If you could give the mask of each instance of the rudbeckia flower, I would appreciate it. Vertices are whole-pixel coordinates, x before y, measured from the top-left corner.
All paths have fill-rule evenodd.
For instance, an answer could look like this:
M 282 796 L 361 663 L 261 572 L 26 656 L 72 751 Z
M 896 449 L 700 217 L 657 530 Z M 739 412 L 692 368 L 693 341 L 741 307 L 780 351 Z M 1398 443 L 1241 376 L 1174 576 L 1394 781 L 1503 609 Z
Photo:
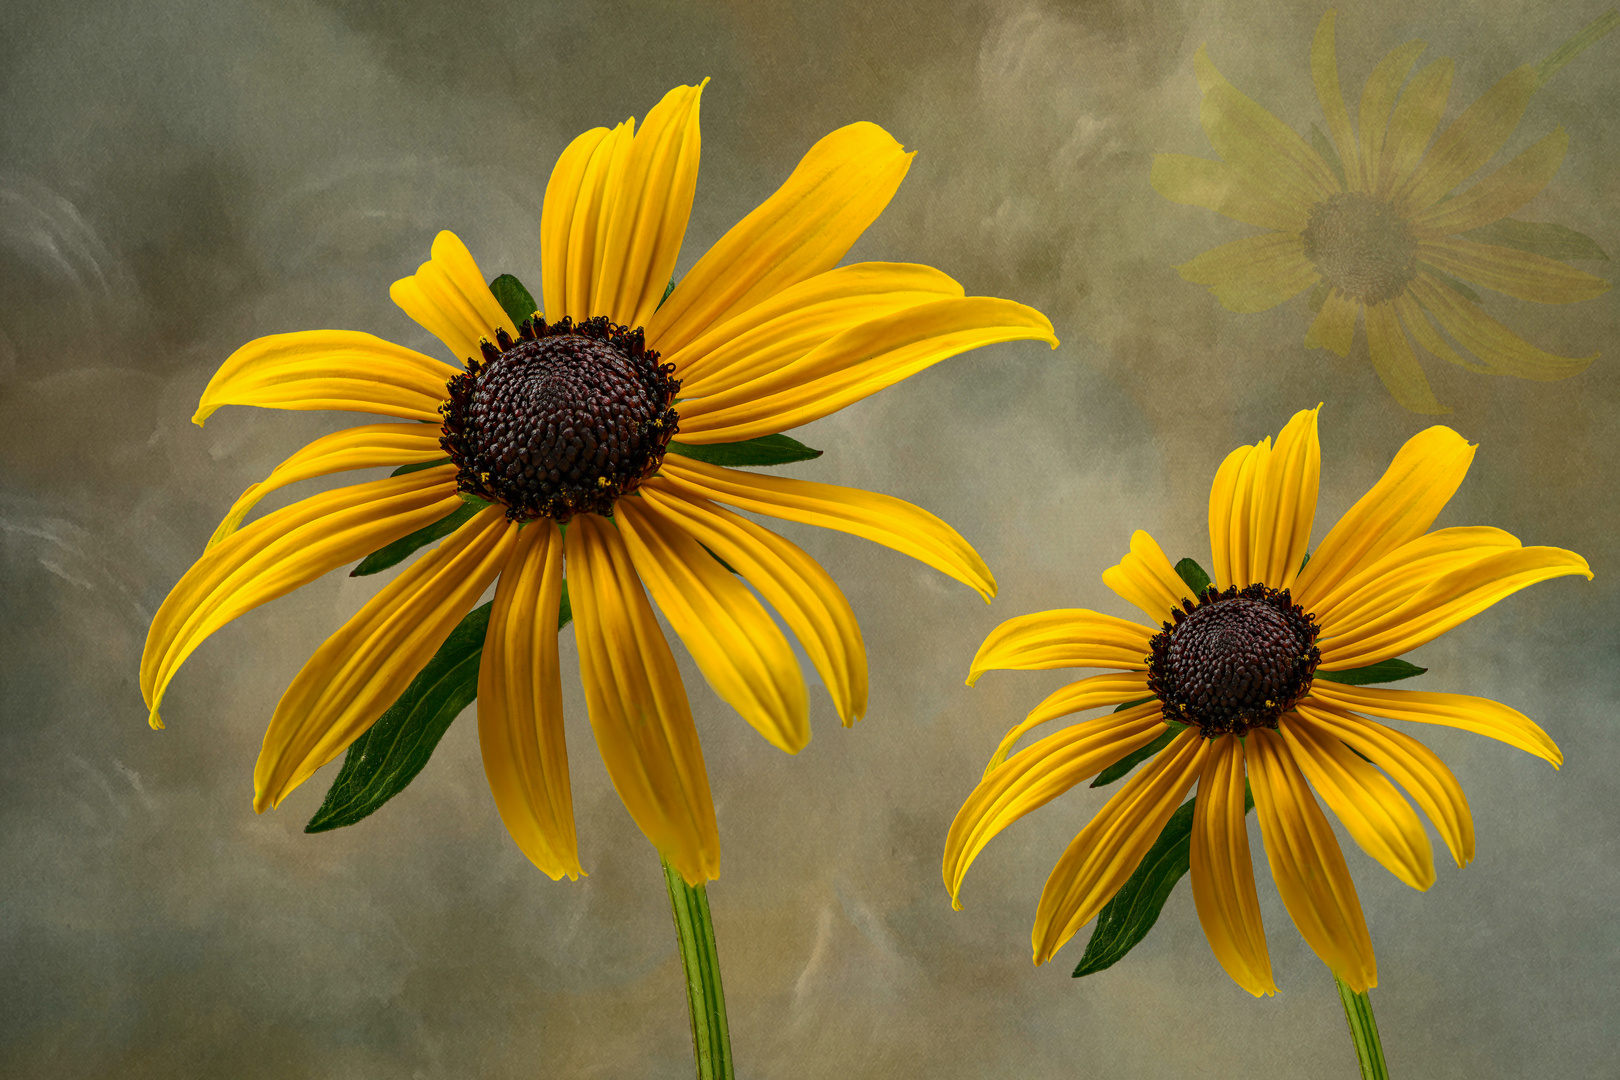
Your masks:
M 211 633 L 242 613 L 471 506 L 468 519 L 396 577 L 314 653 L 275 708 L 254 773 L 254 809 L 267 810 L 352 743 L 395 700 L 492 583 L 497 583 L 478 675 L 478 724 L 483 760 L 499 814 L 521 850 L 551 877 L 580 874 L 562 718 L 557 626 L 566 581 L 590 723 L 612 782 L 637 825 L 690 885 L 718 876 L 719 848 L 709 782 L 683 684 L 648 592 L 713 688 L 772 744 L 794 754 L 809 741 L 807 691 L 788 642 L 749 585 L 797 636 L 847 726 L 865 711 L 868 667 L 851 606 L 825 571 L 793 543 L 727 508 L 854 533 L 904 552 L 991 597 L 995 581 L 976 552 L 941 519 L 888 496 L 712 465 L 672 448 L 752 440 L 821 418 L 948 357 L 995 341 L 1056 339 L 1042 314 L 1007 300 L 965 296 L 961 285 L 927 265 L 839 262 L 896 191 L 912 156 L 877 125 L 856 122 L 818 141 L 779 190 L 722 237 L 665 296 L 692 206 L 699 165 L 699 86 L 673 89 L 644 119 L 583 133 L 561 155 L 546 186 L 539 237 L 544 309 L 529 320 L 509 318 L 461 240 L 440 232 L 426 264 L 391 287 L 393 301 L 440 340 L 461 368 L 361 332 L 318 330 L 261 337 L 231 354 L 203 392 L 195 423 L 225 404 L 377 414 L 400 421 L 356 426 L 311 442 L 244 495 L 153 619 L 140 674 L 152 722 L 180 663 Z M 275 488 L 344 469 L 425 466 L 318 494 L 238 528 L 254 503 Z
M 1219 468 L 1208 500 L 1213 583 L 1196 596 L 1152 537 L 1138 530 L 1125 557 L 1102 575 L 1106 584 L 1145 613 L 1148 625 L 1086 610 L 1056 610 L 1014 618 L 991 632 L 972 663 L 969 685 L 988 669 L 1112 668 L 1056 691 L 1008 733 L 950 828 L 942 871 L 955 904 L 964 874 L 984 845 L 1012 822 L 1172 730 L 1178 732 L 1086 825 L 1056 864 L 1040 897 L 1033 933 L 1034 962 L 1043 963 L 1100 911 L 1130 876 L 1195 783 L 1190 872 L 1197 913 L 1214 954 L 1235 981 L 1256 996 L 1275 992 L 1255 888 L 1245 822 L 1245 781 L 1252 791 L 1267 861 L 1286 909 L 1308 945 L 1358 994 L 1376 983 L 1376 962 L 1355 889 L 1319 797 L 1363 850 L 1414 889 L 1426 890 L 1435 878 L 1428 836 L 1397 782 L 1432 821 L 1460 867 L 1474 857 L 1474 834 L 1466 797 L 1448 768 L 1419 741 L 1379 721 L 1439 724 L 1484 734 L 1560 765 L 1562 754 L 1541 727 L 1508 705 L 1472 696 L 1347 684 L 1326 676 L 1388 661 L 1441 635 L 1500 599 L 1536 581 L 1591 571 L 1580 555 L 1554 547 L 1528 547 L 1494 527 L 1429 528 L 1465 476 L 1475 449 L 1446 426 L 1431 427 L 1406 442 L 1385 473 L 1308 554 L 1321 467 L 1315 409 L 1298 413 L 1276 438 L 1234 450 Z M 1021 736 L 1051 719 L 1089 709 L 1129 707 L 1073 725 L 1007 757 Z
M 1544 66 L 1524 65 L 1506 75 L 1436 136 L 1453 81 L 1451 59 L 1434 60 L 1406 81 L 1426 43 L 1413 40 L 1387 54 L 1367 79 L 1353 126 L 1341 92 L 1334 40 L 1334 11 L 1322 17 L 1312 45 L 1311 72 L 1330 138 L 1312 144 L 1232 86 L 1199 47 L 1194 64 L 1202 95 L 1201 122 L 1221 161 L 1176 154 L 1156 155 L 1150 181 L 1160 194 L 1268 230 L 1211 249 L 1178 268 L 1186 280 L 1205 285 L 1232 312 L 1266 311 L 1317 285 L 1320 305 L 1305 337 L 1306 346 L 1348 355 L 1360 317 L 1371 363 L 1396 401 L 1416 413 L 1443 413 L 1412 348 L 1472 371 L 1540 380 L 1564 379 L 1581 371 L 1596 357 L 1568 358 L 1539 349 L 1487 314 L 1466 282 L 1524 300 L 1561 305 L 1599 296 L 1609 282 L 1542 254 L 1508 245 L 1516 223 L 1502 221 L 1538 194 L 1561 166 L 1569 139 L 1561 126 L 1461 191 L 1457 188 L 1501 152 L 1544 78 L 1580 49 L 1564 49 Z M 1573 41 L 1583 47 L 1613 24 Z

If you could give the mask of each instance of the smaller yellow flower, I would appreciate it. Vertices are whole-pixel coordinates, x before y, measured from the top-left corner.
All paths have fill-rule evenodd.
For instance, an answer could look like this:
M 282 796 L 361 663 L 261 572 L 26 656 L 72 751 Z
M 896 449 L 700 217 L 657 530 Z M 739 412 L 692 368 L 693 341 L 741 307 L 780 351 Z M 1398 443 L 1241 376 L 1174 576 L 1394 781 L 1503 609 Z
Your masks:
M 1208 503 L 1213 585 L 1196 597 L 1149 534 L 1137 530 L 1125 558 L 1102 579 L 1162 629 L 1086 610 L 1055 610 L 1012 619 L 991 632 L 972 663 L 969 685 L 988 669 L 1113 668 L 1056 691 L 1007 734 L 950 828 L 942 871 L 955 906 L 964 874 L 978 853 L 1002 828 L 1182 724 L 1178 734 L 1114 796 L 1072 842 L 1045 883 L 1033 930 L 1034 962 L 1043 963 L 1099 912 L 1124 884 L 1196 782 L 1190 873 L 1197 912 L 1213 951 L 1233 979 L 1256 996 L 1275 993 L 1245 829 L 1245 779 L 1251 787 L 1266 854 L 1284 904 L 1307 944 L 1357 993 L 1376 984 L 1376 962 L 1354 886 L 1316 792 L 1364 850 L 1407 884 L 1424 891 L 1435 881 L 1429 838 L 1396 781 L 1433 822 L 1461 867 L 1474 857 L 1474 832 L 1466 798 L 1450 770 L 1423 744 L 1368 717 L 1445 725 L 1490 736 L 1560 765 L 1562 753 L 1537 724 L 1507 705 L 1476 697 L 1345 684 L 1321 676 L 1379 663 L 1419 647 L 1519 589 L 1556 576 L 1592 573 L 1579 554 L 1552 547 L 1523 547 L 1514 536 L 1486 526 L 1428 530 L 1467 472 L 1475 448 L 1446 426 L 1434 426 L 1408 440 L 1377 484 L 1333 527 L 1306 560 L 1321 471 L 1316 409 L 1298 413 L 1276 438 L 1233 451 L 1218 470 Z M 1007 757 L 1020 737 L 1046 721 L 1078 711 L 1133 705 L 1077 724 Z

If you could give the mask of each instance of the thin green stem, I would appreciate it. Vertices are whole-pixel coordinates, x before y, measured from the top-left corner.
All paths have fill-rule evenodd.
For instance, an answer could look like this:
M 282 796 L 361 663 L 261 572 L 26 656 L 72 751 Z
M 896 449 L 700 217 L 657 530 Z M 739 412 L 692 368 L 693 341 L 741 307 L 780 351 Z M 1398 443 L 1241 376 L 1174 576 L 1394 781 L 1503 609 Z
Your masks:
M 1356 1049 L 1362 1080 L 1389 1080 L 1389 1075 L 1369 997 L 1366 992 L 1356 992 L 1335 974 L 1336 985 Z
M 715 939 L 705 885 L 688 886 L 678 871 L 664 861 L 663 869 L 675 924 L 686 982 L 697 1080 L 732 1080 L 733 1075 L 729 1034 Z
M 1588 47 L 1604 37 L 1620 23 L 1620 10 L 1611 9 L 1586 27 L 1539 64 L 1537 70 L 1538 84 L 1544 84 L 1558 71 Z

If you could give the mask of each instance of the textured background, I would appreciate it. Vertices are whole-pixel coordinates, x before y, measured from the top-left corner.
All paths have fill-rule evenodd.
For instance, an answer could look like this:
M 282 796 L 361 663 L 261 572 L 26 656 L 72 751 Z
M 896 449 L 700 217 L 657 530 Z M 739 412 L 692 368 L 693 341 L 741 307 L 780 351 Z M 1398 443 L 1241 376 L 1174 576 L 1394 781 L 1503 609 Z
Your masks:
M 1171 268 L 1246 227 L 1157 197 L 1146 180 L 1154 151 L 1207 155 L 1190 58 L 1201 41 L 1232 81 L 1301 131 L 1319 117 L 1307 74 L 1314 6 L 995 0 L 939 4 L 575 3 L 160 0 L 65 5 L 19 0 L 0 11 L 0 645 L 5 681 L 0 760 L 0 1074 L 21 1077 L 684 1077 L 691 1067 L 681 976 L 656 859 L 612 793 L 593 748 L 566 633 L 563 664 L 585 880 L 551 883 L 505 837 L 484 782 L 469 710 L 407 795 L 354 829 L 303 836 L 335 765 L 261 818 L 250 809 L 252 763 L 275 699 L 310 651 L 378 585 L 338 575 L 243 618 L 197 652 L 167 698 L 168 731 L 148 731 L 135 675 L 148 620 L 236 494 L 339 416 L 226 409 L 201 431 L 187 420 L 210 373 L 239 343 L 267 333 L 332 325 L 438 350 L 386 297 L 389 282 L 414 270 L 438 228 L 458 231 L 490 275 L 510 270 L 537 287 L 540 197 L 553 160 L 574 133 L 645 112 L 669 86 L 713 76 L 703 104 L 704 163 L 681 269 L 778 184 L 816 137 L 857 118 L 880 122 L 918 154 L 905 186 L 852 256 L 930 262 L 978 292 L 1030 302 L 1052 317 L 1064 346 L 1001 346 L 953 360 L 797 434 L 830 453 L 793 473 L 907 497 L 948 519 L 983 553 L 1002 585 L 994 607 L 920 564 L 846 535 L 784 527 L 841 581 L 865 629 L 874 692 L 866 721 L 845 732 L 817 690 L 812 744 L 794 760 L 770 748 L 686 671 L 718 805 L 725 875 L 712 889 L 740 1077 L 1353 1076 L 1354 1063 L 1330 977 L 1294 932 L 1261 865 L 1260 893 L 1280 995 L 1256 1002 L 1227 979 L 1204 943 L 1185 884 L 1144 946 L 1106 974 L 1071 981 L 1086 932 L 1043 969 L 1030 966 L 1028 932 L 1044 875 L 1102 797 L 1080 789 L 1007 831 L 976 863 L 954 914 L 938 877 L 944 832 L 1000 734 L 1066 675 L 1004 672 L 961 685 L 973 649 L 999 620 L 1051 606 L 1089 606 L 1133 616 L 1098 580 L 1141 526 L 1177 555 L 1207 556 L 1203 500 L 1220 457 L 1324 400 L 1321 534 L 1425 421 L 1394 406 L 1363 359 L 1304 350 L 1305 299 L 1260 315 L 1234 316 Z M 1391 1065 L 1400 1077 L 1610 1076 L 1620 1007 L 1616 801 L 1617 461 L 1615 345 L 1620 307 L 1613 294 L 1561 309 L 1490 297 L 1487 308 L 1545 348 L 1604 356 L 1579 378 L 1543 385 L 1429 369 L 1455 428 L 1480 445 L 1473 472 L 1440 524 L 1489 524 L 1586 554 L 1598 576 L 1533 587 L 1419 652 L 1424 686 L 1499 697 L 1541 721 L 1568 755 L 1563 771 L 1494 742 L 1439 728 L 1420 732 L 1460 776 L 1478 821 L 1479 859 L 1417 895 L 1345 842 L 1381 962 L 1375 1001 Z M 1452 115 L 1513 66 L 1540 59 L 1602 10 L 1585 3 L 1533 15 L 1497 3 L 1385 3 L 1340 14 L 1340 65 L 1352 96 L 1383 53 L 1414 36 L 1458 60 Z M 1565 123 L 1572 147 L 1562 171 L 1521 217 L 1562 222 L 1620 249 L 1620 35 L 1593 48 L 1538 93 L 1509 151 Z

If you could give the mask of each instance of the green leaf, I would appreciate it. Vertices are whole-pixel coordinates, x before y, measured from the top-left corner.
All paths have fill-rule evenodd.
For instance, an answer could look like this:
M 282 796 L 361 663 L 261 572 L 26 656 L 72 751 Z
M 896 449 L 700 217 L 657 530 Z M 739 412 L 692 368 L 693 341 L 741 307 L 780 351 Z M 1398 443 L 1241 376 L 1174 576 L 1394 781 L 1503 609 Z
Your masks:
M 389 568 L 404 560 L 419 549 L 452 533 L 483 508 L 478 504 L 464 501 L 463 505 L 443 518 L 387 545 L 367 556 L 350 572 L 350 576 L 367 576 Z
M 402 465 L 391 473 L 391 477 L 396 477 L 439 466 L 450 463 L 450 458 L 446 457 L 435 460 Z
M 1481 303 L 1481 297 L 1476 291 L 1463 281 L 1432 266 L 1426 264 L 1424 270 L 1443 282 L 1468 300 L 1476 304 Z
M 405 691 L 371 727 L 350 745 L 340 772 L 329 789 L 320 808 L 304 829 L 309 834 L 351 825 L 368 816 L 411 783 L 424 766 L 452 721 L 476 697 L 480 656 L 493 602 L 477 607 L 465 617 Z
M 1143 761 L 1155 755 L 1165 748 L 1187 726 L 1178 723 L 1167 721 L 1170 725 L 1168 730 L 1146 745 L 1126 755 L 1104 769 L 1092 782 L 1089 786 L 1095 788 L 1112 783 L 1128 773 Z
M 538 308 L 532 295 L 514 275 L 502 274 L 491 282 L 490 289 L 505 312 L 513 321 L 515 328 L 525 321 L 533 318 Z
M 711 464 L 723 466 L 769 466 L 821 457 L 822 451 L 813 449 L 784 434 L 774 434 L 739 442 L 697 445 L 671 441 L 668 445 L 669 452 Z
M 566 581 L 562 583 L 559 609 L 558 630 L 563 629 L 572 619 L 572 613 L 567 584 Z
M 1169 895 L 1190 867 L 1190 840 L 1196 800 L 1185 801 L 1174 813 L 1131 877 L 1100 912 L 1091 938 L 1073 977 L 1079 978 L 1105 969 L 1121 959 L 1144 938 L 1156 922 Z M 1246 782 L 1245 813 L 1254 806 Z
M 1196 561 L 1190 558 L 1184 558 L 1177 563 L 1175 567 L 1177 573 L 1195 596 L 1199 596 L 1211 585 L 1211 579 Z
M 1313 678 L 1349 685 L 1365 685 L 1398 681 L 1423 674 L 1428 670 L 1399 659 L 1391 659 L 1367 666 L 1340 671 L 1317 671 Z
M 738 572 L 735 569 L 715 552 L 706 545 L 700 543 L 700 544 L 709 555 L 727 571 L 735 576 Z
M 675 288 L 675 282 L 672 276 L 661 298 L 655 310 L 663 305 L 667 300 Z
M 1553 223 L 1531 222 L 1505 218 L 1462 234 L 1466 238 L 1479 242 L 1503 246 L 1562 261 L 1573 260 L 1595 260 L 1608 261 L 1609 257 L 1594 239 L 1565 226 Z
M 1328 286 L 1319 283 L 1312 289 L 1308 299 L 1309 309 L 1314 313 L 1320 312 L 1331 291 Z
M 1347 187 L 1345 168 L 1336 148 L 1328 138 L 1314 122 L 1311 126 L 1310 137 L 1311 145 L 1329 166 L 1338 180 L 1342 188 Z

